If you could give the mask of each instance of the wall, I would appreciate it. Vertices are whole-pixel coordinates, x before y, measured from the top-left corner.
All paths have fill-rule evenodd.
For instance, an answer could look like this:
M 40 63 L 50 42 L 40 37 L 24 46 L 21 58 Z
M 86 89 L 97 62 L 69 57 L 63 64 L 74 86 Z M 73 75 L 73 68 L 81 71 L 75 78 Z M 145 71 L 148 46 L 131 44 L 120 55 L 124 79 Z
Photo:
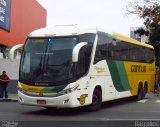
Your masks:
M 30 32 L 36 29 L 41 28 L 46 26 L 46 16 L 47 14 L 45 9 L 35 0 L 11 0 L 11 17 L 10 32 L 6 31 L 2 29 L 0 29 L 0 44 L 3 44 L 9 46 L 13 46 L 20 43 L 24 43 L 27 36 Z
M 7 31 L 3 29 L 0 29 L 0 44 L 9 47 L 11 47 L 15 45 L 20 43 L 24 43 L 29 33 L 36 29 L 43 28 L 41 27 L 46 27 L 46 21 L 47 13 L 45 9 L 35 0 L 11 0 L 11 12 L 10 21 L 10 31 Z M 14 62 L 11 62 L 7 59 L 0 59 L 0 75 L 4 69 L 5 70 L 10 78 L 11 80 L 9 83 L 8 89 L 9 93 L 14 93 L 16 92 L 16 88 L 19 76 L 19 60 L 15 60 Z M 3 55 L 1 50 L 0 53 L 0 58 L 3 58 Z M 4 0 L 6 1 L 8 0 Z
M 19 75 L 19 66 L 20 60 L 16 59 L 12 62 L 11 63 L 9 59 L 0 59 L 0 75 L 1 75 L 3 70 L 4 70 L 8 73 L 7 74 L 11 80 L 10 81 L 8 85 L 8 92 L 11 93 L 16 93 L 17 91 L 17 86 Z

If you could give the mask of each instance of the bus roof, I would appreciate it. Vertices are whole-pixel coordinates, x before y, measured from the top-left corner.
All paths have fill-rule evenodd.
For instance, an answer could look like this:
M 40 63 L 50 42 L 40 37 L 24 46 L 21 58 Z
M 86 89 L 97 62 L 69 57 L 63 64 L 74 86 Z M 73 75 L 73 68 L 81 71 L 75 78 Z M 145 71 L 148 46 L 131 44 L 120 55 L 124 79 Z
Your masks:
M 146 47 L 153 48 L 154 50 L 153 46 L 150 45 L 142 42 L 140 42 L 134 39 L 128 37 L 115 32 L 113 32 L 113 35 L 119 40 L 120 40 L 131 43 L 139 45 Z
M 42 37 L 57 36 L 67 36 L 78 35 L 86 33 L 96 33 L 96 28 L 85 28 L 73 26 L 54 26 L 56 27 L 46 28 L 42 28 L 34 31 L 28 36 L 33 37 Z
M 45 37 L 62 36 L 69 36 L 78 35 L 86 33 L 96 33 L 97 31 L 97 30 L 101 32 L 104 32 L 114 37 L 119 40 L 126 41 L 126 42 L 135 44 L 150 48 L 152 48 L 154 47 L 148 44 L 143 43 L 136 40 L 120 34 L 115 32 L 114 32 L 111 34 L 110 32 L 106 32 L 106 30 L 97 28 L 96 27 L 88 28 L 84 27 L 70 26 L 55 26 L 53 27 L 48 28 L 46 27 L 47 28 L 42 28 L 34 31 L 29 34 L 29 37 Z

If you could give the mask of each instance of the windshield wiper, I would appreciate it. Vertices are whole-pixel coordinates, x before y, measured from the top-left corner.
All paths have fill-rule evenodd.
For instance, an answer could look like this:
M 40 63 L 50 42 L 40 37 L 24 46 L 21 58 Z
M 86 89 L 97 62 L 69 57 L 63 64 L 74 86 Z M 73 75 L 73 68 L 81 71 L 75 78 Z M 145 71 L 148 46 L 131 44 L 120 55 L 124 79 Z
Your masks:
M 35 79 L 39 77 L 39 75 L 42 75 L 43 74 L 43 70 L 42 66 L 43 68 L 42 59 L 42 54 L 41 56 L 39 66 L 36 67 L 38 68 L 35 68 L 34 72 L 33 70 L 33 75 L 30 75 L 32 76 L 28 79 L 31 80 Z

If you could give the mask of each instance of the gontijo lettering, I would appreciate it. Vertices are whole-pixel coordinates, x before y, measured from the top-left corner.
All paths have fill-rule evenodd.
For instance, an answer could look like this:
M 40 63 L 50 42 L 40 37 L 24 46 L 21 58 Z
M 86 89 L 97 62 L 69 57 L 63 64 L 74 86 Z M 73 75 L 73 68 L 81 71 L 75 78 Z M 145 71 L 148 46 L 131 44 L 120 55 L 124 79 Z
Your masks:
M 131 72 L 146 72 L 146 66 L 136 65 L 131 65 Z

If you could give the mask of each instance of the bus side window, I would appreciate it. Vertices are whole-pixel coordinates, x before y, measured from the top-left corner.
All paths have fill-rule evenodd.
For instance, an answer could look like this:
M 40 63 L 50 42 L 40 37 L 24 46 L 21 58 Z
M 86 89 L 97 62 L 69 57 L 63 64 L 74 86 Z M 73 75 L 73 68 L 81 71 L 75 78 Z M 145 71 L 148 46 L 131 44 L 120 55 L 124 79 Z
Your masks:
M 146 48 L 145 49 L 145 60 L 147 63 L 151 63 L 154 62 L 154 50 Z
M 86 72 L 89 68 L 89 66 L 91 58 L 92 46 L 93 45 L 88 45 L 85 50 L 85 58 L 86 64 L 85 62 L 86 70 Z
M 79 55 L 77 66 L 77 75 L 78 77 L 82 76 L 85 72 L 85 64 L 86 60 L 84 59 L 85 57 L 84 47 L 80 50 Z
M 107 40 L 109 40 L 107 46 L 108 49 L 107 50 L 108 55 L 107 53 L 107 59 L 114 60 L 120 57 L 118 57 L 119 55 L 119 54 L 117 50 L 118 49 L 117 45 L 117 41 L 113 38 L 108 37 L 111 38 Z
M 77 65 L 77 78 L 81 77 L 82 76 L 87 73 L 87 72 L 89 69 L 90 61 L 91 57 L 92 45 L 88 45 L 83 47 L 82 47 L 80 51 Z
M 105 60 L 107 56 L 107 39 L 108 39 L 107 35 L 106 35 L 103 33 L 99 32 L 98 34 L 98 38 L 96 52 L 95 53 L 94 64 L 95 64 L 100 61 L 103 60 Z

